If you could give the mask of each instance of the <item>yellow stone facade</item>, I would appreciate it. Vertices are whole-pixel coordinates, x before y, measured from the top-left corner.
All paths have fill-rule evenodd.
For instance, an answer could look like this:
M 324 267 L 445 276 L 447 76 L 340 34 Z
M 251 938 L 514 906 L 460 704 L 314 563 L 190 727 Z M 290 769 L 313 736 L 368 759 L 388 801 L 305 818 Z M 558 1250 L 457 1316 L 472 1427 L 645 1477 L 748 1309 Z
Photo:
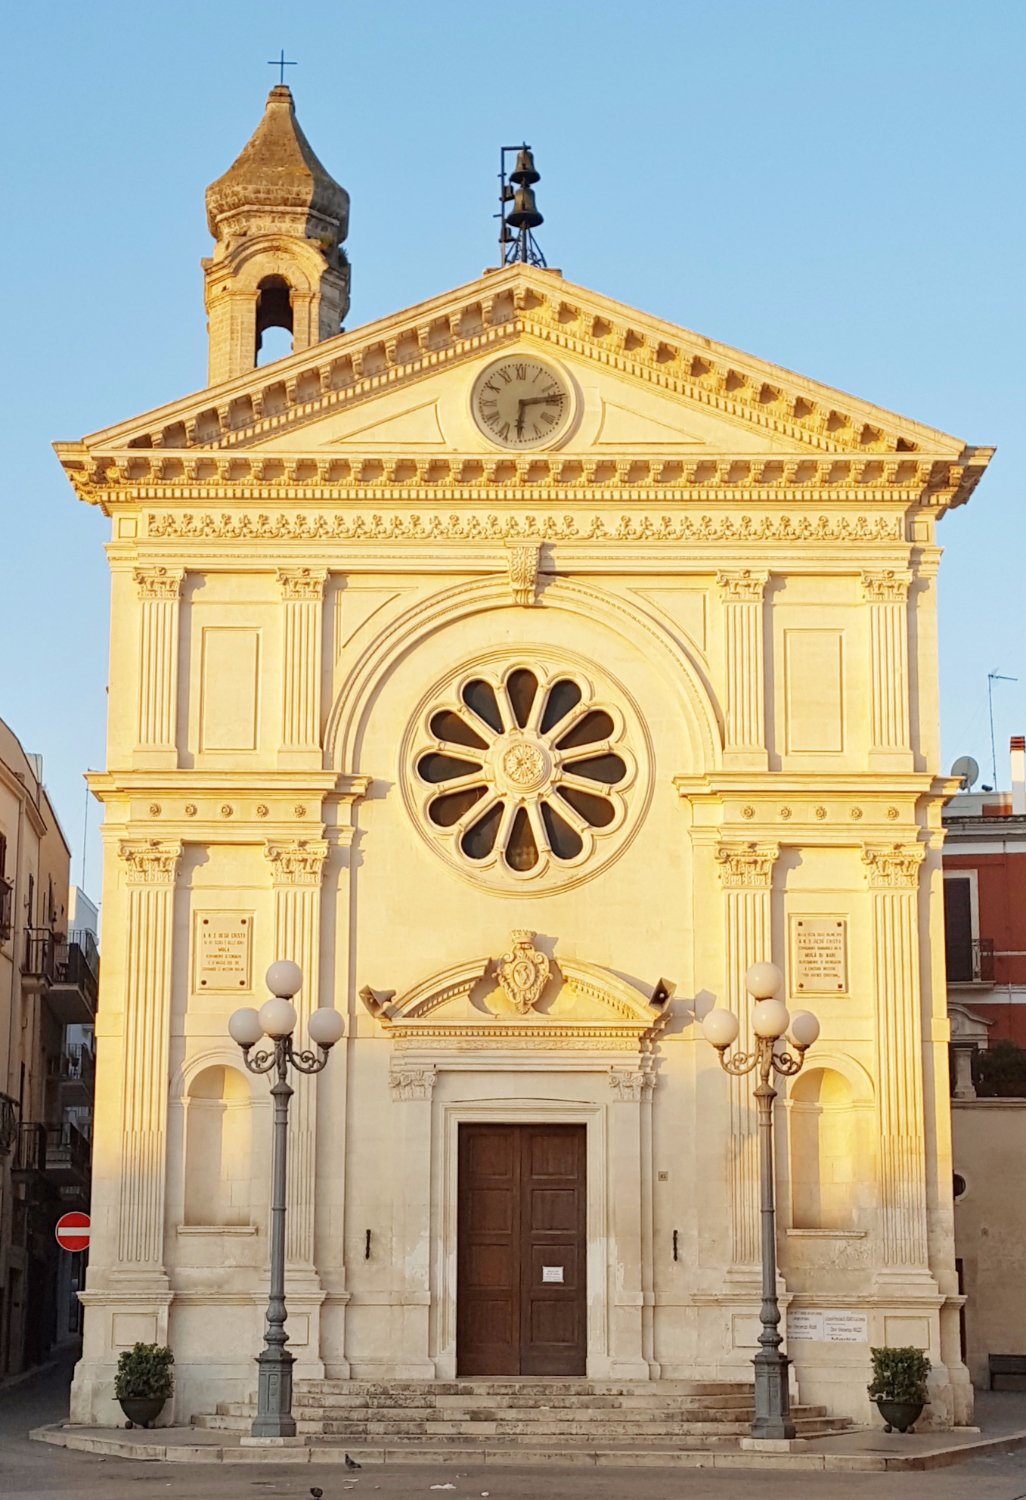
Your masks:
M 953 1254 L 946 1003 L 941 933 L 940 806 L 954 785 L 939 774 L 934 524 L 973 491 L 990 454 L 569 283 L 558 272 L 518 264 L 372 323 L 57 450 L 78 495 L 111 516 L 112 656 L 108 766 L 92 782 L 105 807 L 104 941 L 91 1263 L 74 1416 L 112 1422 L 111 1377 L 119 1349 L 141 1338 L 175 1346 L 179 1416 L 253 1392 L 266 1293 L 269 1099 L 225 1034 L 231 1010 L 261 1001 L 264 968 L 281 955 L 302 965 L 301 1020 L 317 1004 L 338 1007 L 347 1029 L 321 1077 L 298 1081 L 290 1149 L 289 1328 L 299 1376 L 452 1377 L 456 1370 L 456 1141 L 461 1122 L 559 1120 L 587 1125 L 587 1373 L 644 1380 L 747 1374 L 758 1327 L 757 1176 L 751 1082 L 725 1078 L 697 1023 L 714 998 L 746 1015 L 745 968 L 770 956 L 786 971 L 788 1002 L 816 1010 L 823 1035 L 777 1109 L 780 1270 L 800 1399 L 863 1417 L 869 1345 L 917 1343 L 930 1353 L 933 1422 L 966 1421 L 973 1396 L 960 1358 Z M 520 396 L 504 441 L 484 424 L 474 394 L 521 363 L 557 383 L 564 403 L 553 442 Z M 820 1311 L 865 1318 L 854 1342 L 807 1334 Z

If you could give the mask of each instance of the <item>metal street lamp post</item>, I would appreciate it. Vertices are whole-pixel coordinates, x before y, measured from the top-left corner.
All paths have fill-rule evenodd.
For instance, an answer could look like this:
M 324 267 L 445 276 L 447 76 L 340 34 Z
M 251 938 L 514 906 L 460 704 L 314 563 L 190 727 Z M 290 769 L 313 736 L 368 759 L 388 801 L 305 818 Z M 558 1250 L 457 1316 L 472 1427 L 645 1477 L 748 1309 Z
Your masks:
M 292 1414 L 292 1368 L 295 1356 L 286 1348 L 285 1241 L 288 1106 L 294 1091 L 288 1081 L 289 1068 L 308 1074 L 320 1072 L 327 1063 L 329 1049 L 343 1036 L 343 1017 L 332 1008 L 317 1009 L 309 1016 L 308 1031 L 319 1052 L 294 1050 L 292 1037 L 298 1018 L 292 999 L 304 980 L 299 966 L 288 960 L 278 960 L 267 969 L 266 982 L 272 997 L 260 1008 L 237 1009 L 228 1022 L 229 1034 L 242 1050 L 246 1068 L 254 1074 L 274 1074 L 271 1094 L 274 1101 L 270 1241 L 270 1289 L 265 1332 L 265 1346 L 258 1357 L 258 1410 L 250 1432 L 254 1438 L 295 1437 L 296 1424 Z M 266 1033 L 272 1047 L 252 1053 L 252 1049 Z
M 772 963 L 760 962 L 749 967 L 744 983 L 756 1002 L 752 1022 L 756 1038 L 754 1051 L 728 1053 L 739 1033 L 739 1020 L 731 1011 L 712 1009 L 702 1022 L 705 1038 L 716 1048 L 724 1071 L 739 1077 L 757 1069 L 759 1081 L 754 1093 L 757 1102 L 760 1164 L 762 1290 L 760 1348 L 753 1361 L 755 1373 L 755 1417 L 750 1429 L 753 1439 L 793 1439 L 797 1431 L 790 1414 L 788 1379 L 789 1358 L 781 1352 L 780 1315 L 776 1285 L 776 1243 L 774 1186 L 773 1103 L 777 1095 L 771 1080 L 773 1073 L 791 1077 L 801 1071 L 807 1049 L 815 1042 L 820 1029 L 817 1017 L 806 1010 L 790 1015 L 782 1001 L 774 998 L 784 979 L 781 971 Z M 776 1048 L 785 1033 L 795 1050 L 793 1054 Z

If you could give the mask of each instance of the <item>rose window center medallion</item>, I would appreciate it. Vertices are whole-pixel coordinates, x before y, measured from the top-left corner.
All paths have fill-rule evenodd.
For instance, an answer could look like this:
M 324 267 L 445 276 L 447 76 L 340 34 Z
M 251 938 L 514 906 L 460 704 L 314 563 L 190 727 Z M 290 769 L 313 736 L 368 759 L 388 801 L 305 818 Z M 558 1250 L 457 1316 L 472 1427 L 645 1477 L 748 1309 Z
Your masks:
M 511 745 L 503 751 L 501 766 L 504 775 L 514 788 L 526 791 L 535 790 L 547 780 L 550 770 L 550 763 L 542 747 L 524 740 Z
M 427 711 L 421 740 L 415 745 L 409 782 L 423 831 L 467 873 L 477 871 L 490 884 L 509 887 L 511 880 L 549 888 L 589 860 L 604 840 L 610 852 L 628 811 L 625 793 L 635 778 L 635 761 L 627 745 L 623 713 L 610 703 L 598 700 L 588 679 L 575 671 L 551 671 L 534 664 L 491 675 L 480 673 L 462 678 Z

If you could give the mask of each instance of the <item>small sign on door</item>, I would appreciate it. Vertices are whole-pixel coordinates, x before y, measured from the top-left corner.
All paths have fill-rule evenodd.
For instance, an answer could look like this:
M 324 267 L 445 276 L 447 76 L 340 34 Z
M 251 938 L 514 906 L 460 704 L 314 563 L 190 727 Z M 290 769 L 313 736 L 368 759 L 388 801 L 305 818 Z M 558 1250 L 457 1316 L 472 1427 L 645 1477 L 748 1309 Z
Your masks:
M 561 1266 L 552 1266 L 542 1265 L 542 1283 L 564 1283 L 564 1268 Z

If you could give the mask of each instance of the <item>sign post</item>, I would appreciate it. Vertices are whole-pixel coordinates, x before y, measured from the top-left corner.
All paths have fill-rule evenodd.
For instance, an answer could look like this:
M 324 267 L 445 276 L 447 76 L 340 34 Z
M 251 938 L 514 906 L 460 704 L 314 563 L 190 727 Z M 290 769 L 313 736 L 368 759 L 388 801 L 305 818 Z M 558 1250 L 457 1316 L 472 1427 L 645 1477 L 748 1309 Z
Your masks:
M 58 1244 L 62 1249 L 73 1253 L 87 1250 L 90 1244 L 91 1222 L 89 1215 L 80 1211 L 72 1211 L 61 1216 L 55 1227 L 55 1236 Z

